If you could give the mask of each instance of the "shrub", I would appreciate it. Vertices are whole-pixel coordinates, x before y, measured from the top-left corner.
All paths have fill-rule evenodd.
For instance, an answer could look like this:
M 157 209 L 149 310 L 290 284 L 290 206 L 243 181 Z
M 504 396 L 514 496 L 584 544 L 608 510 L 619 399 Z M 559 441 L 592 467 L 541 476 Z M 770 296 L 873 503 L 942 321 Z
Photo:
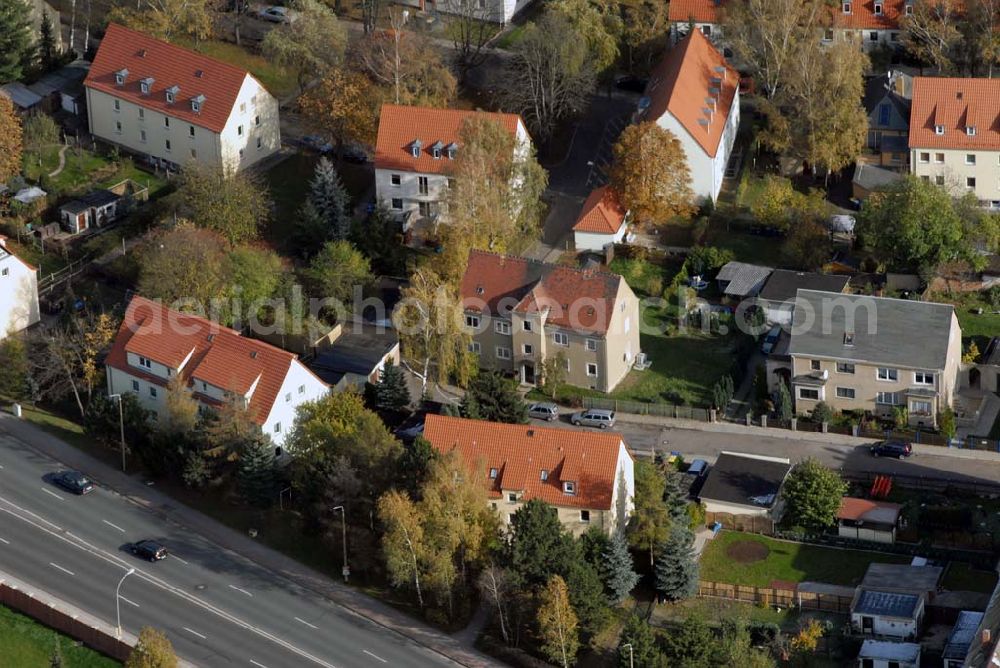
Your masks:
M 818 423 L 830 423 L 833 416 L 833 411 L 829 405 L 825 402 L 821 401 L 814 407 L 811 413 L 812 420 Z

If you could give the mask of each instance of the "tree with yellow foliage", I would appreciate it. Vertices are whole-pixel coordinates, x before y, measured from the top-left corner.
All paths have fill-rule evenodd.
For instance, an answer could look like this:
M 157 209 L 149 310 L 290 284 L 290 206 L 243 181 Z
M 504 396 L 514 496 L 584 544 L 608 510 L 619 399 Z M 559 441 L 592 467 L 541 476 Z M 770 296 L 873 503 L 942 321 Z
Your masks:
M 22 146 L 22 135 L 21 122 L 14 110 L 13 104 L 8 97 L 0 96 L 0 183 L 4 183 L 21 171 Z
M 135 7 L 120 5 L 113 8 L 109 14 L 109 20 L 160 39 L 171 42 L 180 37 L 187 37 L 197 42 L 208 39 L 212 36 L 213 24 L 213 12 L 212 3 L 208 0 L 139 0 Z
M 328 71 L 318 84 L 300 97 L 298 103 L 305 123 L 330 138 L 336 145 L 338 160 L 342 157 L 344 148 L 350 141 L 373 145 L 377 128 L 381 98 L 378 89 L 364 74 L 342 68 L 335 68 Z
M 652 122 L 644 122 L 626 128 L 613 148 L 614 160 L 611 173 L 611 184 L 620 195 L 623 202 L 640 224 L 654 225 L 666 223 L 674 217 L 689 217 L 695 210 L 689 170 L 683 148 L 674 134 Z

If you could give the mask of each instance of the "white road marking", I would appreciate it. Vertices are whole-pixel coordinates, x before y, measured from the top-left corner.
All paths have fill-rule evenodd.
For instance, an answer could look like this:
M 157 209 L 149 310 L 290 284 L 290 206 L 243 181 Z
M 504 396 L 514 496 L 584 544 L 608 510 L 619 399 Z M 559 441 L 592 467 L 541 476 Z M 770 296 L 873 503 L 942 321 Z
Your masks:
M 298 617 L 294 617 L 295 620 L 315 630 L 318 630 L 318 627 Z
M 125 533 L 124 529 L 106 520 L 102 520 L 102 522 L 123 533 Z
M 169 556 L 170 556 L 174 559 L 186 565 L 190 563 L 185 560 L 177 556 L 176 554 L 170 553 Z
M 6 545 L 8 545 L 11 543 L 7 540 L 2 538 L 0 538 L 0 542 L 1 542 Z
M 253 595 L 252 593 L 234 585 L 230 584 L 229 587 L 246 595 L 251 598 Z
M 71 571 L 53 562 L 49 562 L 49 565 L 72 576 L 76 574 Z
M 55 493 L 48 489 L 42 487 L 42 491 L 60 500 L 60 501 L 65 499 L 60 495 Z
M 252 659 L 249 662 L 260 668 L 266 668 L 268 667 Z
M 374 658 L 383 663 L 388 663 L 388 661 L 367 650 L 363 650 L 364 653 Z
M 136 603 L 130 600 L 123 596 L 119 596 L 120 599 L 125 602 L 135 607 L 141 607 Z
M 202 639 L 208 639 L 203 635 L 187 627 L 181 627 L 185 630 L 192 634 L 201 638 Z

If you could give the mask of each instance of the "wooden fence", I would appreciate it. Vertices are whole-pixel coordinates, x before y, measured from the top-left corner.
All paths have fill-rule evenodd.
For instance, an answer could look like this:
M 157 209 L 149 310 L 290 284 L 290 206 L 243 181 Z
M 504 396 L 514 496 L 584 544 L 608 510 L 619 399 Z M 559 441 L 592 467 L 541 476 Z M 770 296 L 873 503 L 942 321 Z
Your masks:
M 775 524 L 769 517 L 753 515 L 740 515 L 718 512 L 706 512 L 706 525 L 711 525 L 716 522 L 720 523 L 724 529 L 761 534 L 771 536 L 775 534 Z
M 799 592 L 793 589 L 763 587 L 706 581 L 699 581 L 697 596 L 702 597 L 728 599 L 768 607 L 774 606 L 786 608 L 799 607 L 804 610 L 811 610 L 845 614 L 849 614 L 852 597 L 835 594 L 808 592 Z
M 131 651 L 131 646 L 120 640 L 75 618 L 67 613 L 51 607 L 27 593 L 0 581 L 0 603 L 66 635 L 67 635 L 104 654 L 120 661 L 126 661 Z

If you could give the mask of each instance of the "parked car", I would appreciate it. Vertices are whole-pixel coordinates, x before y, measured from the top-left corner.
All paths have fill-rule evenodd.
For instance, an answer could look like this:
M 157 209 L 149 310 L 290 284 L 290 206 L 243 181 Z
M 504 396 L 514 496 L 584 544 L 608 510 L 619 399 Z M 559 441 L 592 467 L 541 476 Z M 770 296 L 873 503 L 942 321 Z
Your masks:
M 55 484 L 74 494 L 84 495 L 94 490 L 94 485 L 81 472 L 70 470 L 66 470 L 55 474 L 52 479 Z
M 334 149 L 333 145 L 322 137 L 318 135 L 307 135 L 301 138 L 301 143 L 306 147 L 325 155 L 331 153 Z
M 277 6 L 269 6 L 260 9 L 257 13 L 258 18 L 265 21 L 277 23 L 293 23 L 293 17 L 288 8 Z
M 874 457 L 894 457 L 901 459 L 908 457 L 912 454 L 912 445 L 908 443 L 900 441 L 881 441 L 874 444 L 871 448 L 871 452 Z
M 774 325 L 769 331 L 765 337 L 762 346 L 762 352 L 766 355 L 771 353 L 777 343 L 780 336 L 781 329 L 780 325 Z
M 615 415 L 614 411 L 599 409 L 591 409 L 584 411 L 580 411 L 572 415 L 571 420 L 572 424 L 579 426 L 597 427 L 603 429 L 612 428 L 615 423 Z
M 688 481 L 688 494 L 690 498 L 697 498 L 704 483 L 709 466 L 708 462 L 702 459 L 693 459 L 684 473 Z
M 558 419 L 559 414 L 559 410 L 556 404 L 549 402 L 541 402 L 530 405 L 528 411 L 529 417 L 550 421 L 554 421 Z
M 165 547 L 161 544 L 153 540 L 145 539 L 134 543 L 130 543 L 125 546 L 125 549 L 136 556 L 147 560 L 151 562 L 155 562 L 166 558 L 168 553 Z

